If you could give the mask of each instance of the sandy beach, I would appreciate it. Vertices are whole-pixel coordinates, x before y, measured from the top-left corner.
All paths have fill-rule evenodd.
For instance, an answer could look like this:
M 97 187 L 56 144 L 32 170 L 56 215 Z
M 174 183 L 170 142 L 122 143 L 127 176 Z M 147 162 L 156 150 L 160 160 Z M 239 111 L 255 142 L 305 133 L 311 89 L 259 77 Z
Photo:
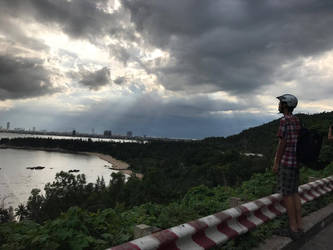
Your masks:
M 109 155 L 101 154 L 102 153 L 87 152 L 83 152 L 89 155 L 96 156 L 103 160 L 104 160 L 112 164 L 112 168 L 119 171 L 124 174 L 132 175 L 133 173 L 134 172 L 128 169 L 129 165 L 129 164 L 123 161 L 115 159 L 115 158 Z M 143 174 L 139 173 L 135 173 L 136 177 L 140 179 L 144 178 L 143 177 Z

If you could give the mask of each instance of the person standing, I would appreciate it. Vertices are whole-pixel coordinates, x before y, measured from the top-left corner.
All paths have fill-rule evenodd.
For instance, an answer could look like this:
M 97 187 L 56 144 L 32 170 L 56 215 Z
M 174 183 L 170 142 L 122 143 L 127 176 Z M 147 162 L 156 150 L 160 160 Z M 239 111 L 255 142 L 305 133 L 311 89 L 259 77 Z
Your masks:
M 329 126 L 328 139 L 329 140 L 333 140 L 332 130 L 332 126 L 333 125 Z
M 284 115 L 280 120 L 280 123 L 277 135 L 279 139 L 273 167 L 273 171 L 278 174 L 278 183 L 279 191 L 283 197 L 284 205 L 287 211 L 289 222 L 289 227 L 288 234 L 293 239 L 297 239 L 303 231 L 301 212 L 301 201 L 298 193 L 299 179 L 299 171 L 296 153 L 297 141 L 301 127 L 299 119 L 295 116 L 292 113 L 298 102 L 297 98 L 290 94 L 285 94 L 276 98 L 280 101 L 278 111 Z

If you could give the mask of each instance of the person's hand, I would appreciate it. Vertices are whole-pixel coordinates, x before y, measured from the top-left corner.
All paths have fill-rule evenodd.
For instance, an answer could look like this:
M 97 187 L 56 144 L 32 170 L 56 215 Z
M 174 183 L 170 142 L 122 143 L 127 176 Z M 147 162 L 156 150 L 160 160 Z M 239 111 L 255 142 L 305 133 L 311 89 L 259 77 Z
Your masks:
M 272 170 L 274 173 L 278 173 L 278 171 L 279 167 L 277 163 L 274 163 Z

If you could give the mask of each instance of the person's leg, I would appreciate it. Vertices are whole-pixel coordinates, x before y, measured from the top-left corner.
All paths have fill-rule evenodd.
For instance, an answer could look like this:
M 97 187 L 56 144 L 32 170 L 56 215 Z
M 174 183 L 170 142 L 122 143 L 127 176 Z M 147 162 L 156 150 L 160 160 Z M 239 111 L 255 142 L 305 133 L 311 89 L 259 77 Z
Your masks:
M 285 208 L 286 208 L 289 221 L 289 226 L 292 231 L 297 232 L 298 230 L 298 226 L 296 218 L 296 209 L 294 200 L 294 196 L 292 195 L 288 195 L 283 197 Z
M 301 201 L 298 193 L 297 193 L 293 195 L 294 205 L 295 203 L 296 220 L 298 230 L 303 230 L 303 226 L 301 210 Z

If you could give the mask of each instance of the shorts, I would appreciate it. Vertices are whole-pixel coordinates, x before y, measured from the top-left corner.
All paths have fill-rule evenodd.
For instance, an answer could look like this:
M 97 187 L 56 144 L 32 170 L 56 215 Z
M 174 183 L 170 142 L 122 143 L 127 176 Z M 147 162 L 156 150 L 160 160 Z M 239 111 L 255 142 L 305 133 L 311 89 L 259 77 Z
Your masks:
M 278 175 L 278 190 L 281 195 L 284 196 L 292 195 L 293 194 L 298 193 L 299 179 L 299 168 L 295 167 L 289 167 L 282 165 L 280 165 Z

